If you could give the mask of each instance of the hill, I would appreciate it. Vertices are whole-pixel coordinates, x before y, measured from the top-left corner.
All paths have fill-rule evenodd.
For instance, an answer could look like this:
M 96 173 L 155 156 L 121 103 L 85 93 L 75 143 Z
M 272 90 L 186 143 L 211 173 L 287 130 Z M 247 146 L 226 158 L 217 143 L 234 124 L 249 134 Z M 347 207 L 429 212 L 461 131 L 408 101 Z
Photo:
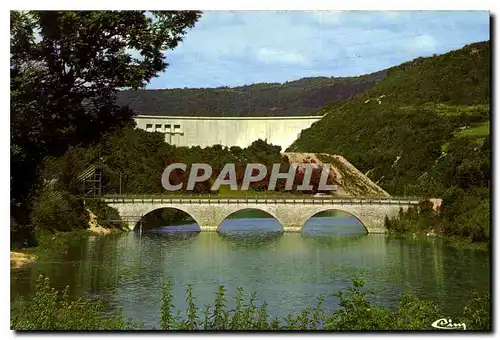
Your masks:
M 124 91 L 119 94 L 117 103 L 122 106 L 128 105 L 132 109 L 139 114 L 158 115 L 199 116 L 303 116 L 312 114 L 328 104 L 346 100 L 371 88 L 379 81 L 385 77 L 386 71 L 381 71 L 372 74 L 355 77 L 338 78 L 330 77 L 312 77 L 284 83 L 263 83 L 231 88 L 227 87 L 190 89 L 192 88 L 178 89 Z
M 459 167 L 465 163 L 468 167 L 489 165 L 489 149 L 490 85 L 490 42 L 481 42 L 468 45 L 460 49 L 442 55 L 417 59 L 389 69 L 385 78 L 367 91 L 345 102 L 326 107 L 319 111 L 323 118 L 301 133 L 300 137 L 289 147 L 288 151 L 340 154 L 391 194 L 430 193 L 438 195 L 442 188 L 431 188 L 432 181 L 443 187 L 469 180 L 470 184 L 462 183 L 466 188 L 479 178 L 460 178 L 472 175 Z M 476 176 L 487 176 L 483 169 L 468 169 Z M 468 155 L 459 150 L 470 150 Z

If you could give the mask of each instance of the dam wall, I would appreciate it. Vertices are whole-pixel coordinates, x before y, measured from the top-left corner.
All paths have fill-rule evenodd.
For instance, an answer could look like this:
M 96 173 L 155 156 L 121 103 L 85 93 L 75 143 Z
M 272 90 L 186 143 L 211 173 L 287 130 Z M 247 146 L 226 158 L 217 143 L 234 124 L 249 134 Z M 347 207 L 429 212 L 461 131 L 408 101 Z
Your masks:
M 314 123 L 322 118 L 322 116 L 269 117 L 191 117 L 139 115 L 135 119 L 138 128 L 151 132 L 160 132 L 165 134 L 165 141 L 170 144 L 178 146 L 196 146 L 205 147 L 218 144 L 229 147 L 236 146 L 244 148 L 260 138 L 274 145 L 280 145 L 283 151 L 296 140 L 302 130 L 308 128 Z

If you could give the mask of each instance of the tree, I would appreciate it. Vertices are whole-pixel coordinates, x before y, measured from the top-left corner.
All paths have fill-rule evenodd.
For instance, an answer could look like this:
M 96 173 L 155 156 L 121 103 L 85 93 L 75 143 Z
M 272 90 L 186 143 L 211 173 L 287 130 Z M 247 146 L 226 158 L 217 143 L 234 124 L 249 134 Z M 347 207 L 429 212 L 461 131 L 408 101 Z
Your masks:
M 164 56 L 165 51 L 175 48 L 183 38 L 187 29 L 193 27 L 202 13 L 195 11 L 12 11 L 11 16 L 11 187 L 11 212 L 20 225 L 27 225 L 26 209 L 29 205 L 30 197 L 37 192 L 37 178 L 44 156 L 61 156 L 70 145 L 88 145 L 99 139 L 104 133 L 133 123 L 133 112 L 127 107 L 121 107 L 116 104 L 117 93 L 123 89 L 137 89 L 143 87 L 168 66 Z

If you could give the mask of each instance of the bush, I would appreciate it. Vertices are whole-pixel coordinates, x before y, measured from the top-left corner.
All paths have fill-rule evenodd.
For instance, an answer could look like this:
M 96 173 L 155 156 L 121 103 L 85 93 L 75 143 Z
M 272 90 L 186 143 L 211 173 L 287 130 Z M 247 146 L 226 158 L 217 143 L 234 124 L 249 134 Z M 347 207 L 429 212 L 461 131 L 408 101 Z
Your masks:
M 459 215 L 455 220 L 460 233 L 462 236 L 471 238 L 473 242 L 482 241 L 489 241 L 490 211 L 490 200 L 483 200 L 481 204 L 477 207 L 471 210 Z
M 364 281 L 353 279 L 350 287 L 335 294 L 340 300 L 340 308 L 335 312 L 329 315 L 323 310 L 323 298 L 319 296 L 317 306 L 307 308 L 297 315 L 288 315 L 287 317 L 270 319 L 267 310 L 267 306 L 265 302 L 259 306 L 255 305 L 256 293 L 251 295 L 249 301 L 245 304 L 243 289 L 238 287 L 236 298 L 236 308 L 229 311 L 226 307 L 225 290 L 223 286 L 218 287 L 213 306 L 205 306 L 203 323 L 196 313 L 191 287 L 187 286 L 187 295 L 188 309 L 186 313 L 187 319 L 182 319 L 179 311 L 174 317 L 172 299 L 172 283 L 167 281 L 164 285 L 162 299 L 162 329 L 199 330 L 271 330 L 275 331 L 292 330 L 330 330 L 334 331 L 359 330 L 437 330 L 432 327 L 432 323 L 442 317 L 443 313 L 434 303 L 422 300 L 412 295 L 407 294 L 400 297 L 397 310 L 393 311 L 386 307 L 372 304 L 369 300 L 370 292 L 363 289 Z M 462 315 L 454 316 L 454 322 L 465 322 L 468 330 L 490 330 L 490 298 L 488 294 L 482 296 L 477 296 L 467 303 Z
M 121 313 L 115 317 L 102 317 L 102 304 L 98 301 L 93 301 L 86 299 L 79 299 L 75 301 L 71 301 L 68 297 L 67 293 L 68 287 L 61 293 L 50 287 L 49 279 L 41 276 L 37 279 L 36 286 L 36 291 L 34 296 L 27 304 L 19 302 L 11 312 L 11 329 L 18 330 L 128 330 L 135 329 L 139 326 L 132 322 L 126 322 Z
M 75 198 L 65 191 L 56 191 L 46 187 L 35 200 L 31 216 L 31 224 L 37 229 L 44 229 L 54 231 L 68 231 L 76 229 L 87 229 L 89 217 L 83 206 L 83 202 Z

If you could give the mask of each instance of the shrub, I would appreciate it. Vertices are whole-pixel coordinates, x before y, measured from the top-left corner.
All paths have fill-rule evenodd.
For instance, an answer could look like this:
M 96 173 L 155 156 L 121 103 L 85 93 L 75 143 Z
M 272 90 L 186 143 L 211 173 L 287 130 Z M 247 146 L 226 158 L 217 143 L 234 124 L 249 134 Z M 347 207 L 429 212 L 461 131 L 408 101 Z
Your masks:
M 88 229 L 88 214 L 84 209 L 82 201 L 71 196 L 68 192 L 62 191 L 56 191 L 46 187 L 35 200 L 31 216 L 31 223 L 38 229 L 44 229 L 54 231 L 69 231 L 75 229 Z
M 61 293 L 50 287 L 49 279 L 41 276 L 37 279 L 36 286 L 36 292 L 32 299 L 27 303 L 18 302 L 17 306 L 11 311 L 11 329 L 18 330 L 126 330 L 137 329 L 139 325 L 130 321 L 125 321 L 121 312 L 116 317 L 104 317 L 102 314 L 102 304 L 98 301 L 92 301 L 88 299 L 79 299 L 75 301 L 71 301 L 67 296 L 68 287 Z

